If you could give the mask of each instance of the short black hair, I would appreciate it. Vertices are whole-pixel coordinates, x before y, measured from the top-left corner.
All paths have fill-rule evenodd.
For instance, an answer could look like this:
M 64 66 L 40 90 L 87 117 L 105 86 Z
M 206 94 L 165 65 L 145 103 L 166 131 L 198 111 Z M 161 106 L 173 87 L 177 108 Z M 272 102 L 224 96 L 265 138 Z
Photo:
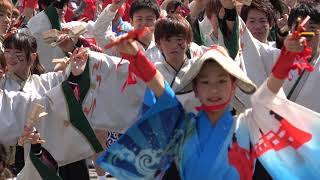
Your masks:
M 183 6 L 183 3 L 181 1 L 177 0 L 173 0 L 169 2 L 166 7 L 166 11 L 169 12 L 171 10 L 176 11 L 176 10 L 179 6 Z
M 56 0 L 53 2 L 53 6 L 59 9 L 63 9 L 63 7 L 69 3 L 69 0 Z
M 320 24 L 320 2 L 314 1 L 306 1 L 304 2 L 299 2 L 291 11 L 288 19 L 288 23 L 289 27 L 291 27 L 296 24 L 296 22 L 299 17 L 303 19 L 304 18 L 307 16 L 310 16 L 310 20 L 317 24 Z
M 157 20 L 160 16 L 160 9 L 158 4 L 157 1 L 153 0 L 136 0 L 131 4 L 130 8 L 129 13 L 130 18 L 133 19 L 133 14 L 142 9 L 148 9 L 152 10 L 155 13 Z
M 192 29 L 190 23 L 183 17 L 179 14 L 171 14 L 173 15 L 169 15 L 165 18 L 160 19 L 156 22 L 154 34 L 156 43 L 160 43 L 161 38 L 162 39 L 167 39 L 174 36 L 182 36 L 189 44 L 192 40 L 193 35 L 192 33 Z
M 249 12 L 252 10 L 257 10 L 262 12 L 266 14 L 268 21 L 271 27 L 272 26 L 273 26 L 275 21 L 274 20 L 275 18 L 272 4 L 267 0 L 254 0 L 250 3 L 252 4 L 249 6 L 244 5 L 241 10 L 241 11 L 240 15 L 244 22 L 246 22 L 248 17 Z

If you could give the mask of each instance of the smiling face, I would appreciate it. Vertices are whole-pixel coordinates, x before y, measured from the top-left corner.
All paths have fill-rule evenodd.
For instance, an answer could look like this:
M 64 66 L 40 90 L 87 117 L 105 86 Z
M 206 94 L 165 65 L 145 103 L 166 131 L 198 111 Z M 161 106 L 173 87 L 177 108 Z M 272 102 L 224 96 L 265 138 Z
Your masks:
M 211 61 L 207 61 L 202 67 L 194 82 L 194 91 L 196 96 L 203 105 L 207 106 L 211 106 L 223 104 L 227 102 L 230 97 L 230 95 L 233 96 L 235 92 L 235 84 L 231 77 L 229 73 L 222 68 L 218 63 Z
M 133 18 L 131 19 L 131 23 L 134 28 L 134 29 L 138 29 L 146 27 L 154 27 L 155 23 L 157 18 L 156 15 L 152 9 L 141 9 L 133 14 Z
M 261 42 L 266 43 L 269 32 L 271 28 L 270 24 L 268 21 L 267 15 L 263 12 L 255 9 L 253 9 L 248 12 L 248 16 L 246 21 L 246 25 L 254 37 Z
M 5 48 L 4 53 L 7 69 L 7 70 L 9 73 L 13 73 L 20 77 L 21 78 L 25 78 L 25 76 L 29 73 L 32 62 L 30 56 L 28 59 L 25 52 L 14 48 Z

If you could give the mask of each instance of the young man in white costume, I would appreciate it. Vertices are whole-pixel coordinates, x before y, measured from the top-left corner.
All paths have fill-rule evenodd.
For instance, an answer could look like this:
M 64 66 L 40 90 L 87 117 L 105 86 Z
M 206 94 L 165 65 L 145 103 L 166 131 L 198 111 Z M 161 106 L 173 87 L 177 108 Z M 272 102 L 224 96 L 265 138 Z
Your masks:
M 212 15 L 212 20 L 216 16 L 218 16 L 219 29 L 218 36 L 218 44 L 227 48 L 230 55 L 239 65 L 256 85 L 261 85 L 268 76 L 269 73 L 271 72 L 272 66 L 279 54 L 279 50 L 271 47 L 266 44 L 262 43 L 253 37 L 249 31 L 245 24 L 242 20 L 237 14 L 235 6 L 231 1 L 225 1 L 222 3 L 218 0 L 210 0 L 207 8 L 211 9 Z M 237 91 L 233 99 L 233 105 L 236 110 L 240 112 L 249 107 L 251 107 L 250 99 L 247 95 L 239 91 Z M 208 35 L 204 38 L 207 39 L 205 46 L 210 46 L 215 41 L 210 41 L 211 37 Z M 216 26 L 217 21 L 211 20 L 212 26 Z M 218 7 L 223 7 L 220 9 L 216 7 Z
M 307 38 L 308 45 L 313 48 L 312 57 L 309 61 L 314 67 L 314 71 L 311 73 L 307 71 L 303 71 L 301 77 L 297 72 L 291 73 L 291 80 L 287 80 L 284 85 L 284 89 L 288 99 L 315 111 L 319 113 L 320 111 L 320 98 L 318 95 L 317 91 L 320 87 L 319 79 L 320 75 L 320 69 L 319 71 L 320 63 L 320 2 L 316 1 L 308 1 L 310 2 L 299 3 L 292 9 L 289 18 L 288 23 L 291 28 L 295 26 L 298 17 L 305 18 L 306 16 L 310 16 L 310 19 L 305 26 L 306 31 L 313 32 L 315 33 L 315 36 Z
M 61 30 L 64 28 L 69 29 L 73 27 L 81 25 L 85 27 L 89 32 L 87 33 L 91 34 L 93 29 L 93 22 L 89 23 L 82 22 L 78 21 L 73 21 L 66 23 L 64 19 L 64 16 L 66 12 L 68 0 L 55 0 L 44 10 L 34 16 L 28 21 L 27 26 L 33 36 L 36 37 L 38 46 L 39 47 L 37 52 L 39 53 L 40 63 L 43 64 L 47 72 L 52 72 L 54 69 L 54 65 L 51 61 L 55 58 L 62 58 L 66 56 L 65 50 L 58 46 L 52 47 L 46 42 L 43 40 L 42 33 L 47 31 L 51 29 Z M 78 42 L 74 42 L 75 45 Z
M 139 0 L 131 4 L 129 12 L 131 24 L 134 29 L 139 29 L 145 27 L 150 27 L 153 33 L 154 26 L 156 21 L 160 16 L 160 10 L 158 5 L 155 0 L 151 0 L 145 1 Z M 124 1 L 117 1 L 113 0 L 112 3 L 107 6 L 99 16 L 96 21 L 94 28 L 95 29 L 94 33 L 97 43 L 100 47 L 104 47 L 115 39 L 116 35 L 112 31 L 111 26 L 112 28 L 112 22 L 119 8 L 123 5 Z M 152 32 L 147 36 L 138 38 L 142 47 L 146 50 L 155 46 L 154 38 Z M 119 56 L 119 54 L 115 48 L 112 48 L 104 51 L 106 52 L 104 53 L 115 56 Z

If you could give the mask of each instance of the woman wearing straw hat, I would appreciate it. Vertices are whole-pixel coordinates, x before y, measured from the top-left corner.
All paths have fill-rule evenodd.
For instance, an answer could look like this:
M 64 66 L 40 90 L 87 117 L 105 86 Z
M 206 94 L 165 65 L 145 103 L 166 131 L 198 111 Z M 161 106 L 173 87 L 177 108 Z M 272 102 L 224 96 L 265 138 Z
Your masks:
M 253 108 L 248 109 L 237 117 L 232 117 L 229 108 L 231 98 L 235 93 L 236 87 L 246 93 L 251 94 L 255 92 L 256 87 L 252 82 L 230 57 L 225 49 L 219 46 L 213 46 L 202 55 L 195 63 L 191 69 L 181 81 L 184 86 L 181 91 L 193 90 L 202 105 L 197 108 L 199 115 L 185 112 L 169 85 L 165 82 L 163 77 L 133 43 L 125 43 L 118 46 L 128 59 L 135 74 L 143 80 L 156 96 L 156 101 L 126 133 L 113 145 L 107 151 L 98 161 L 103 168 L 119 179 L 153 179 L 161 174 L 173 160 L 177 162 L 182 179 L 251 179 L 255 164 L 255 158 L 259 159 L 274 179 L 316 179 L 319 175 L 319 158 L 316 153 L 320 150 L 319 135 L 319 114 L 287 100 L 279 90 L 290 71 L 299 52 L 307 52 L 306 56 L 310 53 L 308 48 L 304 49 L 303 40 L 289 36 L 286 42 L 287 49 L 284 48 L 268 79 L 252 97 Z

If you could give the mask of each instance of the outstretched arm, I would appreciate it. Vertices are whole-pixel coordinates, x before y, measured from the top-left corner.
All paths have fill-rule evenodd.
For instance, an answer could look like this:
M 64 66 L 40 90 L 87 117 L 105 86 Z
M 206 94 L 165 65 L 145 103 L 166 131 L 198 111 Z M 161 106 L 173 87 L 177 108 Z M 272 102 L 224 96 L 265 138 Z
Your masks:
M 146 56 L 143 51 L 140 50 L 136 42 L 132 41 L 127 41 L 125 42 L 117 45 L 117 47 L 118 51 L 122 54 L 124 59 L 126 59 L 130 61 L 130 65 L 129 70 L 131 69 L 134 74 L 143 80 L 150 89 L 154 92 L 157 97 L 160 97 L 163 93 L 165 88 L 164 79 L 162 75 L 149 60 Z
M 296 58 L 299 57 L 299 54 L 302 54 L 306 56 L 311 56 L 311 52 L 309 47 L 307 47 L 305 41 L 307 40 L 303 37 L 295 37 L 295 36 L 291 34 L 285 39 L 284 44 L 284 48 L 282 48 L 281 52 L 272 70 L 272 72 L 269 77 L 267 83 L 268 88 L 274 93 L 278 93 L 284 82 L 284 81 L 288 76 L 291 69 L 293 68 Z

